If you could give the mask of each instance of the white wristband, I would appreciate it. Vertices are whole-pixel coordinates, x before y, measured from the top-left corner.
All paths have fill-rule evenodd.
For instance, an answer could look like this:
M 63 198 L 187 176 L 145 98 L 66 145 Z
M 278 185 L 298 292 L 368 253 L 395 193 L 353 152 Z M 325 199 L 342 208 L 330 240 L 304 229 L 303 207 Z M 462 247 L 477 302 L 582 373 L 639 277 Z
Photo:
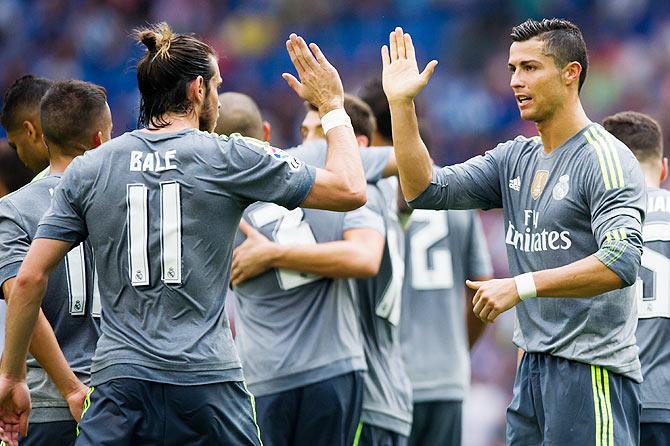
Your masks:
M 531 298 L 537 297 L 537 292 L 535 284 L 533 277 L 532 272 L 528 272 L 514 277 L 518 293 L 521 301 L 525 301 L 526 299 Z
M 352 127 L 351 120 L 344 109 L 339 108 L 330 111 L 324 115 L 321 119 L 321 124 L 324 134 L 326 134 L 331 130 L 336 127 L 343 126 L 347 126 Z

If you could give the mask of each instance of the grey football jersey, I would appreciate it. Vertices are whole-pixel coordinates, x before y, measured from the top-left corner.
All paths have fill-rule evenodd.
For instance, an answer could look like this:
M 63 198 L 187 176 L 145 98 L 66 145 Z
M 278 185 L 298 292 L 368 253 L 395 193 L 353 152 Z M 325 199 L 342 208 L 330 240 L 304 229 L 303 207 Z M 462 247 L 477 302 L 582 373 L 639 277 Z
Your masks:
M 378 274 L 370 278 L 356 280 L 359 314 L 362 329 L 368 372 L 365 378 L 362 415 L 361 419 L 364 423 L 376 426 L 408 436 L 411 428 L 412 416 L 411 385 L 405 369 L 400 342 L 399 329 L 404 268 L 404 242 L 400 225 L 397 216 L 397 178 L 388 178 L 368 187 L 368 207 L 379 215 L 383 217 L 385 225 L 385 246 Z
M 642 411 L 641 422 L 650 423 L 670 423 L 670 346 L 668 341 L 670 337 L 670 192 L 664 189 L 648 188 L 647 215 L 643 229 L 644 247 L 642 257 L 642 263 L 637 284 L 638 308 L 638 325 L 636 336 L 640 352 L 640 358 L 644 380 L 641 386 Z
M 506 221 L 505 241 L 512 275 L 562 266 L 594 254 L 620 277 L 626 287 L 586 299 L 540 297 L 527 300 L 516 306 L 515 344 L 526 351 L 547 353 L 568 359 L 605 367 L 611 371 L 641 381 L 640 365 L 635 341 L 636 309 L 633 284 L 638 272 L 642 245 L 641 226 L 644 216 L 644 180 L 639 164 L 628 148 L 597 124 L 590 124 L 548 154 L 544 152 L 541 139 L 519 137 L 467 162 L 437 170 L 429 187 L 411 204 L 420 208 L 444 209 L 484 208 L 503 207 Z
M 224 308 L 234 236 L 244 208 L 261 198 L 294 208 L 306 198 L 314 181 L 315 170 L 282 151 L 250 138 L 218 136 L 191 128 L 172 133 L 152 134 L 138 130 L 125 134 L 78 158 L 70 165 L 54 195 L 51 209 L 40 223 L 36 236 L 77 242 L 88 236 L 95 252 L 104 318 L 92 368 L 92 384 L 125 377 L 175 384 L 203 384 L 243 379 L 239 359 L 235 350 Z
M 236 341 L 244 368 L 245 377 L 251 390 L 257 397 L 296 388 L 366 367 L 351 280 L 341 279 L 330 279 L 283 269 L 273 269 L 235 288 L 237 308 Z M 360 228 L 383 228 L 383 218 L 365 206 L 355 211 L 343 213 L 306 209 L 288 210 L 272 204 L 258 202 L 249 207 L 245 213 L 245 219 L 267 237 L 279 243 L 322 243 L 341 240 L 346 230 Z M 291 148 L 287 152 L 312 165 L 322 167 L 326 161 L 327 145 L 323 140 Z M 388 160 L 390 149 L 361 152 L 367 179 L 378 179 Z M 238 232 L 235 245 L 241 244 L 245 237 Z
M 74 248 L 51 274 L 41 308 L 52 327 L 66 360 L 79 379 L 87 385 L 90 380 L 90 367 L 99 333 L 100 302 L 96 282 L 92 252 L 87 242 Z M 28 251 L 40 219 L 49 208 L 51 201 L 51 193 L 60 181 L 60 176 L 48 176 L 33 182 L 10 195 L 0 200 L 0 251 L 2 255 L 0 262 L 0 297 L 2 284 L 16 276 L 20 266 Z M 67 404 L 45 372 L 33 357 L 29 357 L 27 381 L 30 390 L 33 407 L 29 422 L 45 422 L 70 420 L 71 416 Z
M 469 343 L 466 319 L 465 280 L 492 275 L 492 266 L 479 218 L 474 211 L 453 210 L 449 211 L 415 210 L 411 215 L 405 234 L 406 247 L 401 336 L 405 361 L 412 385 L 414 401 L 462 400 L 470 381 L 470 362 Z

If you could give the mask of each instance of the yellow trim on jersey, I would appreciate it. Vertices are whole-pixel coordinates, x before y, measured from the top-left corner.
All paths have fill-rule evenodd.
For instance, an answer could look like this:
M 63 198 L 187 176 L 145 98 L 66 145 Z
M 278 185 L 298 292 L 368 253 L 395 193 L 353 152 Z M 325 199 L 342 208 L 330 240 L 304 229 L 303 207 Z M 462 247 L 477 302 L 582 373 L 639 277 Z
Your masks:
M 603 151 L 607 166 L 608 167 L 609 177 L 613 188 L 617 188 L 621 186 L 618 183 L 616 174 L 615 161 L 611 152 L 611 151 L 602 135 L 599 134 L 596 130 L 597 126 L 592 126 L 589 130 L 596 143 L 601 149 Z
M 606 240 L 607 242 L 611 242 L 612 240 L 611 231 L 607 231 L 605 234 L 606 236 Z
M 626 240 L 627 236 L 627 234 L 625 228 L 621 227 L 620 229 L 619 227 L 619 231 L 621 235 L 621 240 Z
M 605 162 L 601 148 L 590 135 L 588 130 L 584 134 L 589 144 L 593 146 L 596 152 L 598 159 L 606 191 L 611 189 L 609 178 L 605 164 Z
M 600 126 L 594 126 L 599 131 L 603 138 L 606 142 L 608 147 L 610 150 L 615 163 L 616 168 L 618 177 L 619 187 L 623 187 L 625 185 L 623 171 L 619 153 L 613 143 L 613 139 L 612 135 L 607 132 Z

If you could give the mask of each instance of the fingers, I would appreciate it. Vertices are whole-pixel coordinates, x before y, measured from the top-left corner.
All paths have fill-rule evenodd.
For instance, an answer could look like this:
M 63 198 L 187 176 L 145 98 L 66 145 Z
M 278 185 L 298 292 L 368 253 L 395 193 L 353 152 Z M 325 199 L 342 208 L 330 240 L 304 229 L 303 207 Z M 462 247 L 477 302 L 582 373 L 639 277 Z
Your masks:
M 329 66 L 330 64 L 316 43 L 311 43 L 310 42 L 309 47 L 312 51 L 318 63 L 323 66 Z
M 383 45 L 381 49 L 381 51 L 382 63 L 384 68 L 388 66 L 391 62 L 390 61 L 389 50 L 387 46 Z
M 477 281 L 466 280 L 465 285 L 474 290 L 478 290 L 482 285 L 483 282 Z
M 487 321 L 490 323 L 494 323 L 497 318 L 500 314 L 501 313 L 494 309 L 492 309 L 487 318 Z
M 290 39 L 286 41 L 286 47 L 290 58 L 300 77 L 304 76 L 306 70 L 298 56 L 296 45 L 293 38 L 297 38 L 295 34 L 291 34 Z
M 398 59 L 398 52 L 397 43 L 395 35 L 396 34 L 395 30 L 390 33 L 389 38 L 390 58 L 391 62 L 392 62 Z
M 299 61 L 301 62 L 303 67 L 309 69 L 310 71 L 314 71 L 318 68 L 318 64 L 307 45 L 303 38 L 299 36 L 291 35 L 291 40 L 294 44 L 294 48 Z
M 403 37 L 406 57 L 409 60 L 414 60 L 416 59 L 415 52 L 413 44 L 412 39 L 409 33 L 405 33 Z
M 284 73 L 283 72 L 282 77 L 295 92 L 300 96 L 302 84 L 292 75 L 288 73 Z
M 19 431 L 22 436 L 25 437 L 27 436 L 28 428 L 28 418 L 30 411 L 28 410 L 23 412 L 22 412 L 19 419 Z
M 406 59 L 406 53 L 405 40 L 403 36 L 403 32 L 402 28 L 398 27 L 395 30 L 395 36 L 398 55 L 399 60 L 400 59 Z
M 243 219 L 241 219 L 239 225 L 240 230 L 248 237 L 255 234 L 257 231 L 248 223 Z
M 423 71 L 420 76 L 421 76 L 424 83 L 424 84 L 427 83 L 433 74 L 438 63 L 438 61 L 436 60 L 431 60 L 427 65 Z

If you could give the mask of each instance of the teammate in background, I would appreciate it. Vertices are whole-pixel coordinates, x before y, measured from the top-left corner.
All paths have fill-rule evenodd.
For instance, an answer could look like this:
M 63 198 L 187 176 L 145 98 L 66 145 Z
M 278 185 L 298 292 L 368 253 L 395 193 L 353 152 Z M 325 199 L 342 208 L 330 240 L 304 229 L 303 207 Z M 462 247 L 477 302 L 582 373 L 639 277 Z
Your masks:
M 247 95 L 236 92 L 226 92 L 219 95 L 219 99 L 220 109 L 217 124 L 213 132 L 222 135 L 229 135 L 233 133 L 237 133 L 263 141 L 270 142 L 271 126 L 269 122 L 262 119 L 260 111 L 257 105 L 253 99 Z
M 246 224 L 241 224 L 246 240 L 239 234 L 238 245 L 233 255 L 232 277 L 237 305 L 237 343 L 250 389 L 257 398 L 257 413 L 265 445 L 303 445 L 324 444 L 350 446 L 354 440 L 361 413 L 364 383 L 362 372 L 366 367 L 361 333 L 352 286 L 348 279 L 352 277 L 369 277 L 377 273 L 384 249 L 383 224 L 381 216 L 371 210 L 369 204 L 352 212 L 338 213 L 297 209 L 292 211 L 267 203 L 254 203 L 245 213 Z M 304 141 L 303 145 L 287 152 L 317 165 L 324 160 L 320 145 Z M 382 157 L 367 168 L 368 177 L 380 177 L 389 153 L 379 150 Z M 344 106 L 351 118 L 355 134 L 360 141 L 360 121 L 352 109 L 351 96 L 345 95 Z
M 60 370 L 44 370 L 33 357 L 28 360 L 27 381 L 34 409 L 30 415 L 31 434 L 20 441 L 20 445 L 74 444 L 77 426 L 88 387 L 91 362 L 99 335 L 99 294 L 95 284 L 92 250 L 88 243 L 83 243 L 73 249 L 56 267 L 50 279 L 42 304 L 42 311 L 31 341 L 30 352 L 46 367 L 55 362 L 60 362 Z M 0 252 L 4 253 L 0 265 L 0 294 L 9 302 L 13 300 L 12 291 L 20 265 L 27 253 L 39 222 L 51 205 L 51 194 L 59 182 L 64 171 L 74 158 L 110 139 L 112 127 L 111 113 L 107 104 L 105 90 L 99 86 L 79 81 L 62 81 L 53 84 L 42 99 L 40 113 L 45 142 L 49 148 L 50 160 L 50 175 L 33 182 L 0 201 Z
M 485 324 L 473 314 L 471 300 L 475 293 L 464 285 L 465 280 L 487 280 L 491 278 L 492 267 L 479 217 L 474 211 L 441 211 L 419 210 L 413 212 L 400 197 L 401 219 L 405 227 L 405 264 L 400 331 L 406 368 L 412 384 L 413 408 L 412 430 L 409 439 L 409 445 L 440 444 L 460 445 L 462 434 L 462 406 L 465 393 L 470 381 L 470 362 L 469 351 L 483 331 Z M 392 146 L 391 119 L 388 103 L 380 80 L 370 80 L 359 93 L 373 108 L 377 124 L 371 140 Z
M 630 148 L 642 167 L 647 188 L 647 212 L 643 230 L 644 245 L 637 287 L 638 295 L 638 325 L 636 334 L 637 344 L 640 348 L 640 358 L 644 380 L 640 387 L 642 405 L 640 433 L 640 444 L 647 446 L 662 446 L 670 444 L 670 375 L 668 371 L 670 364 L 670 350 L 667 345 L 670 334 L 670 292 L 668 285 L 670 278 L 670 205 L 670 193 L 659 186 L 668 176 L 668 160 L 663 156 L 662 129 L 655 120 L 642 113 L 627 111 L 603 119 L 603 127 Z
M 18 274 L 8 308 L 8 327 L 0 377 L 0 416 L 6 437 L 16 441 L 15 431 L 27 432 L 26 420 L 30 407 L 22 366 L 48 276 L 73 245 L 88 237 L 95 253 L 104 322 L 93 362 L 91 403 L 82 419 L 77 445 L 176 444 L 215 444 L 260 445 L 251 396 L 245 389 L 242 371 L 223 312 L 233 238 L 246 205 L 261 198 L 292 208 L 299 205 L 350 211 L 366 202 L 365 180 L 353 132 L 342 108 L 343 92 L 339 76 L 314 43 L 310 47 L 294 33 L 285 44 L 302 82 L 288 73 L 283 76 L 303 99 L 314 102 L 332 129 L 328 132 L 329 156 L 325 169 L 312 168 L 281 151 L 238 138 L 218 137 L 202 130 L 213 131 L 218 113 L 217 87 L 222 83 L 214 50 L 193 36 L 173 33 L 165 23 L 138 32 L 138 38 L 148 49 L 136 67 L 141 98 L 140 124 L 146 126 L 105 143 L 103 148 L 76 159 L 65 173 Z
M 427 83 L 437 62 L 432 60 L 421 74 L 418 70 L 411 37 L 398 28 L 390 35 L 390 48 L 382 48 L 384 88 L 391 108 L 394 144 L 403 192 L 412 207 L 438 209 L 503 208 L 507 222 L 505 239 L 511 271 L 517 277 L 466 284 L 477 291 L 473 300 L 475 313 L 482 319 L 493 323 L 499 314 L 516 305 L 515 344 L 526 352 L 517 372 L 513 399 L 507 411 L 507 444 L 570 444 L 576 439 L 585 444 L 637 444 L 639 440 L 639 383 L 642 378 L 635 340 L 635 283 L 640 263 L 642 244 L 641 226 L 645 211 L 644 179 L 638 163 L 628 148 L 587 118 L 579 99 L 579 90 L 586 76 L 587 62 L 586 46 L 578 27 L 563 19 L 547 19 L 540 21 L 529 20 L 513 28 L 508 65 L 511 72 L 511 83 L 522 119 L 534 121 L 541 136 L 532 138 L 518 137 L 464 163 L 435 170 L 420 136 L 412 100 Z
M 14 148 L 22 162 L 36 174 L 41 173 L 41 177 L 46 175 L 45 169 L 49 166 L 49 155 L 43 139 L 43 134 L 39 115 L 40 101 L 48 89 L 52 85 L 52 81 L 44 78 L 27 75 L 16 80 L 5 92 L 0 120 L 1 125 L 5 128 L 10 146 Z
M 18 157 L 15 150 L 10 147 L 6 140 L 0 140 L 0 198 L 20 188 L 26 184 L 32 179 L 34 175 L 22 162 Z

